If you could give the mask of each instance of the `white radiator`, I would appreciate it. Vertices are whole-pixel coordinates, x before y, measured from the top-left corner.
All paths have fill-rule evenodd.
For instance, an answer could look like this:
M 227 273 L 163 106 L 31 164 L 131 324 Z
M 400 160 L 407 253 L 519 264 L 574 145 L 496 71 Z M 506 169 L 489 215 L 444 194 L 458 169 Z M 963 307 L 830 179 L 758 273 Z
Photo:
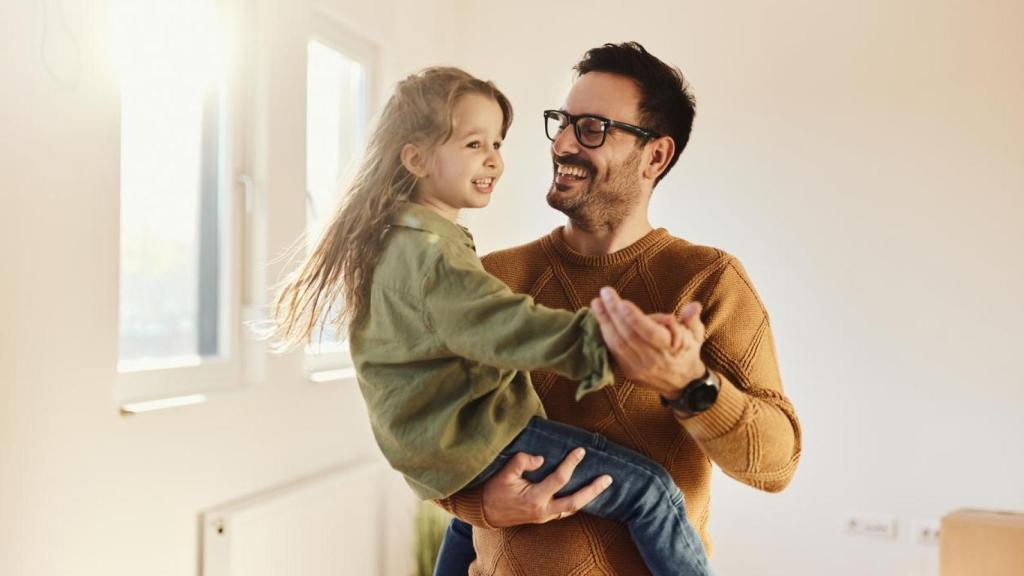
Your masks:
M 389 471 L 376 460 L 337 468 L 203 513 L 201 533 L 201 576 L 373 576 L 383 572 L 386 501 L 384 474 Z

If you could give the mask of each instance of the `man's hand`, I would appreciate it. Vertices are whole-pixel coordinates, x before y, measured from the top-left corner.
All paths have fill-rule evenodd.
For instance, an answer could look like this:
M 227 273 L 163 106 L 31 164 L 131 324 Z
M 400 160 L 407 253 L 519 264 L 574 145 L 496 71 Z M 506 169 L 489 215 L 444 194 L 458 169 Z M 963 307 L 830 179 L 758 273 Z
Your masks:
M 557 468 L 541 482 L 533 483 L 522 477 L 525 472 L 535 470 L 543 464 L 543 458 L 521 452 L 516 454 L 507 464 L 484 484 L 482 494 L 484 516 L 489 524 L 499 528 L 525 524 L 540 524 L 569 516 L 577 512 L 612 484 L 612 478 L 607 475 L 600 476 L 588 485 L 572 494 L 559 498 L 554 498 L 555 493 L 568 483 L 576 467 L 583 459 L 585 452 L 583 448 L 577 448 L 567 456 Z
M 658 393 L 669 400 L 677 399 L 685 384 L 704 375 L 706 368 L 699 354 L 705 335 L 704 326 L 700 319 L 701 304 L 692 302 L 682 309 L 681 322 L 665 314 L 646 315 L 632 302 L 621 299 L 613 288 L 606 287 L 601 289 L 601 298 L 595 298 L 591 303 L 591 307 L 600 325 L 604 340 L 616 362 L 627 378 Z

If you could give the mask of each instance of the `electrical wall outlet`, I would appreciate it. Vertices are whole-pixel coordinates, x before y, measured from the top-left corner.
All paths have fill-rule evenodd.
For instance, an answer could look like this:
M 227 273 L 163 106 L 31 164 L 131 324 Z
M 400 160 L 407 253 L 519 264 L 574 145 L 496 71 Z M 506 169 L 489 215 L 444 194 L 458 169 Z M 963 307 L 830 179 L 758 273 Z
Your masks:
M 912 531 L 912 535 L 917 543 L 928 546 L 937 546 L 939 543 L 941 528 L 941 523 L 937 520 L 932 519 L 928 520 L 917 520 L 914 525 Z
M 846 526 L 848 532 L 852 534 L 861 535 L 883 539 L 895 540 L 897 536 L 897 523 L 895 518 L 890 516 L 876 516 L 854 515 L 848 518 Z

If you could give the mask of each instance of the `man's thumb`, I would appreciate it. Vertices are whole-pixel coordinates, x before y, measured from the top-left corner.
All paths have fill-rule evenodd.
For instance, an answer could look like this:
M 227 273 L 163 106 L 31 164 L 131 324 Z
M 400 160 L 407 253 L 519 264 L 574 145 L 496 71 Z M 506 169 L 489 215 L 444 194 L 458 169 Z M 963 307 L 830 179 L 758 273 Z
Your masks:
M 691 302 L 684 306 L 681 312 L 681 320 L 687 324 L 693 319 L 700 316 L 699 315 L 702 310 L 702 305 L 698 302 Z
M 533 455 L 523 452 L 518 452 L 513 458 L 506 470 L 518 477 L 525 472 L 536 470 L 544 463 L 544 457 L 537 455 Z

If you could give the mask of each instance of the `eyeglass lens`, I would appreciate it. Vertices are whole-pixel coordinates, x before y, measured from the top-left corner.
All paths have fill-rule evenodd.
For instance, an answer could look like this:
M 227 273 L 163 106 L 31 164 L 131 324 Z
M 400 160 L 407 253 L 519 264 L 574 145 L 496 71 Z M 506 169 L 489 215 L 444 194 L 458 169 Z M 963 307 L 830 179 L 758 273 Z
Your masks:
M 587 116 L 576 117 L 575 134 L 582 145 L 589 147 L 597 147 L 604 143 L 606 124 L 598 118 Z M 559 134 L 569 123 L 569 117 L 563 113 L 554 113 L 546 114 L 546 132 L 549 139 L 555 140 Z

